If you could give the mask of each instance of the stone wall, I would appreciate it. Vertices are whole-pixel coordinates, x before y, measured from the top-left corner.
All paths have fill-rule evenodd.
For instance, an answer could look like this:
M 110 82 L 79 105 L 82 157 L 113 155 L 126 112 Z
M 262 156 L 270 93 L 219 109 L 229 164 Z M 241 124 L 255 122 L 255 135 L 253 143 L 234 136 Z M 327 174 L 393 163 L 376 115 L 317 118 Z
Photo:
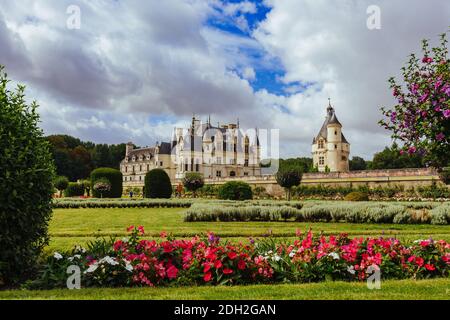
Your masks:
M 325 184 L 331 186 L 347 185 L 351 184 L 354 186 L 362 185 L 366 184 L 370 186 L 397 184 L 407 187 L 421 185 L 430 185 L 433 181 L 439 183 L 440 181 L 438 174 L 435 169 L 429 168 L 412 168 L 408 169 L 396 169 L 374 170 L 368 170 L 344 172 L 320 173 L 307 173 L 303 175 L 302 184 L 309 185 Z
M 321 184 L 329 186 L 347 186 L 351 185 L 355 187 L 359 185 L 367 185 L 370 187 L 393 185 L 403 185 L 407 188 L 412 186 L 425 185 L 429 185 L 434 182 L 441 183 L 436 170 L 429 168 L 415 168 L 411 169 L 368 170 L 345 172 L 319 173 L 307 173 L 303 175 L 301 185 L 316 185 Z M 277 183 L 273 175 L 261 175 L 263 176 L 205 179 L 206 184 L 220 185 L 230 181 L 244 181 L 255 187 L 264 187 L 269 194 L 276 196 L 284 196 L 284 190 Z M 143 182 L 124 182 L 124 190 L 128 187 L 143 187 Z M 175 186 L 182 181 L 174 180 L 173 185 Z

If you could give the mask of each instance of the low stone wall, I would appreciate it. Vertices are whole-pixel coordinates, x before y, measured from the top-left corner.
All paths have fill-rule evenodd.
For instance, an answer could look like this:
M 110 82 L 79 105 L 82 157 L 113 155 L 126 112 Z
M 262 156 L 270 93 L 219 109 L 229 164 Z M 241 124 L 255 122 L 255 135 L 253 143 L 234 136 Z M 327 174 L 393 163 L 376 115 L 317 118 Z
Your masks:
M 412 186 L 416 187 L 420 185 L 429 185 L 435 182 L 441 184 L 438 174 L 433 168 L 413 168 L 411 169 L 369 170 L 345 172 L 319 173 L 304 173 L 302 180 L 301 185 L 317 185 L 321 184 L 329 186 L 347 186 L 351 185 L 355 187 L 359 185 L 367 185 L 371 187 L 391 185 L 403 185 L 407 188 Z M 283 196 L 285 191 L 277 183 L 273 175 L 261 175 L 263 176 L 246 177 L 224 178 L 205 179 L 205 184 L 221 185 L 229 181 L 244 181 L 255 187 L 264 187 L 269 194 L 276 196 Z M 131 187 L 143 187 L 143 182 L 123 182 L 124 189 Z M 177 180 L 171 183 L 175 186 L 182 181 Z
M 381 185 L 398 184 L 407 187 L 422 185 L 429 185 L 434 182 L 441 183 L 438 174 L 435 169 L 429 168 L 412 168 L 410 169 L 397 169 L 375 170 L 368 170 L 344 172 L 320 173 L 307 173 L 303 175 L 302 184 L 309 185 L 325 184 L 331 186 L 339 186 L 352 184 L 353 186 L 364 185 L 374 186 Z

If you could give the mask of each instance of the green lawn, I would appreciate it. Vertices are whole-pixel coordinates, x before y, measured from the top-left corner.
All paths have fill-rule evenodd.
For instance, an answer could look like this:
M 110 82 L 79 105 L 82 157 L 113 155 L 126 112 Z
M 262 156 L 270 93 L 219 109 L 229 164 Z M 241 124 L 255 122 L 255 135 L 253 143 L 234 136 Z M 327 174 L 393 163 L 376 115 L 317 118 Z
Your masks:
M 66 289 L 54 290 L 30 291 L 26 290 L 0 291 L 0 299 L 131 299 L 178 299 L 182 300 L 199 299 L 262 299 L 266 300 L 289 299 L 301 300 L 306 299 L 359 299 L 366 300 L 389 299 L 450 299 L 450 279 L 418 280 L 383 281 L 379 290 L 369 290 L 365 283 L 327 282 L 308 284 L 253 285 L 249 286 L 221 287 L 182 287 L 160 288 L 143 288 L 97 289 L 93 288 L 77 290 L 70 290 Z
M 130 225 L 143 225 L 149 237 L 157 237 L 161 231 L 167 231 L 177 237 L 189 237 L 211 231 L 224 238 L 234 241 L 246 241 L 248 237 L 260 237 L 271 230 L 273 235 L 279 237 L 293 237 L 296 229 L 305 231 L 311 228 L 315 232 L 323 231 L 327 234 L 336 234 L 344 232 L 354 236 L 393 236 L 406 241 L 432 237 L 436 239 L 444 239 L 450 241 L 450 226 L 420 225 L 374 224 L 326 223 L 275 222 L 183 222 L 183 208 L 132 208 L 82 209 L 58 209 L 54 210 L 53 218 L 50 224 L 51 241 L 48 250 L 63 250 L 72 248 L 76 244 L 84 244 L 87 240 L 92 239 L 97 235 L 104 236 L 114 236 L 121 237 L 126 235 L 126 227 Z

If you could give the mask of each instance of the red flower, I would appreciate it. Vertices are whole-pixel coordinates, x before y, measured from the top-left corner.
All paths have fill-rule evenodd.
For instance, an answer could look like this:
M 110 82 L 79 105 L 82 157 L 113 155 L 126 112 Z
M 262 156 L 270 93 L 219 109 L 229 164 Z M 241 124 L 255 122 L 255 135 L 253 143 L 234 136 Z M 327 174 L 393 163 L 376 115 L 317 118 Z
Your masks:
M 420 257 L 416 257 L 415 259 L 415 263 L 419 266 L 422 266 L 424 263 L 424 259 Z
M 233 270 L 228 268 L 224 268 L 223 271 L 224 274 L 229 274 L 233 273 Z
M 203 278 L 205 282 L 209 282 L 210 281 L 212 276 L 211 272 L 209 272 L 205 274 Z
M 239 260 L 238 265 L 237 265 L 239 270 L 244 270 L 246 268 L 246 264 L 244 260 Z
M 431 264 L 425 264 L 424 268 L 425 267 L 428 271 L 433 271 L 435 270 L 435 266 Z
M 165 253 L 169 253 L 173 251 L 174 250 L 173 246 L 171 242 L 166 242 L 162 243 L 162 245 L 163 248 Z
M 172 265 L 166 270 L 167 276 L 169 279 L 173 279 L 177 277 L 178 269 L 174 266 Z
M 211 269 L 211 265 L 208 263 L 204 265 L 204 267 L 203 272 L 206 273 Z
M 130 231 L 134 230 L 135 226 L 134 228 L 134 225 L 132 225 L 127 228 L 127 232 L 132 232 Z
M 214 263 L 214 268 L 218 269 L 222 267 L 222 262 L 220 260 L 216 260 Z
M 234 252 L 229 252 L 228 254 L 228 258 L 232 260 L 233 260 L 236 258 L 237 254 Z
M 114 244 L 113 248 L 115 252 L 116 251 L 119 251 L 121 248 L 123 244 L 122 240 L 117 240 Z
M 160 237 L 162 238 L 166 238 L 167 237 L 167 233 L 164 231 L 160 233 Z
M 145 233 L 144 227 L 143 226 L 139 226 L 138 229 L 140 235 L 144 235 Z

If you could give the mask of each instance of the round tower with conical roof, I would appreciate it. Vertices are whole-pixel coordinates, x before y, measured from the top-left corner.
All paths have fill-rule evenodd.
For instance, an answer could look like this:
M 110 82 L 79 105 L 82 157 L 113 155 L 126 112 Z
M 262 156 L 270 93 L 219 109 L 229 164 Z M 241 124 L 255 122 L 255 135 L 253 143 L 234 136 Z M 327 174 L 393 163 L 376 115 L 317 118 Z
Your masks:
M 331 102 L 329 101 L 326 118 L 318 135 L 313 138 L 312 150 L 314 167 L 317 167 L 320 172 L 330 171 L 331 172 L 345 172 L 349 171 L 349 161 L 350 145 L 346 139 L 342 132 L 342 125 L 337 118 L 334 108 L 331 106 Z

